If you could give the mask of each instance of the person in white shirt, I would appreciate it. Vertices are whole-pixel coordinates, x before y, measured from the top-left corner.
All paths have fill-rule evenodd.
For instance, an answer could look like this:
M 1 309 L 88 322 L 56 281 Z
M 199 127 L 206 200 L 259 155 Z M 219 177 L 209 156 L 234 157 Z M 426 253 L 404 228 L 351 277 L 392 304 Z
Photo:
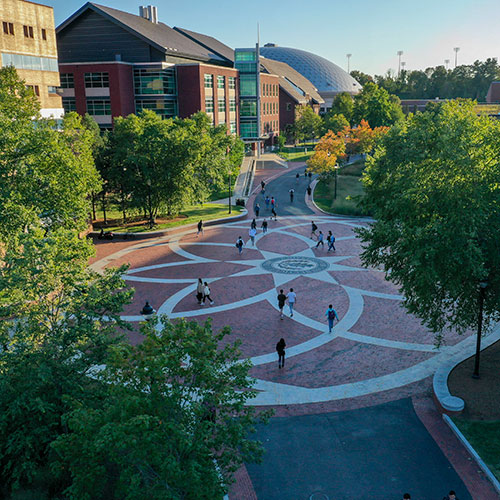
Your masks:
M 257 233 L 256 229 L 253 227 L 251 227 L 249 231 L 249 235 L 252 243 L 252 246 L 255 246 L 255 237 Z
M 288 302 L 290 313 L 290 317 L 293 317 L 293 309 L 296 302 L 296 294 L 293 289 L 294 288 L 290 288 L 290 292 L 287 295 Z
M 204 284 L 204 288 L 203 295 L 204 293 L 203 300 L 203 305 L 205 304 L 205 300 L 208 299 L 210 303 L 210 305 L 213 305 L 214 301 L 212 299 L 210 294 L 211 292 L 207 282 L 205 282 Z

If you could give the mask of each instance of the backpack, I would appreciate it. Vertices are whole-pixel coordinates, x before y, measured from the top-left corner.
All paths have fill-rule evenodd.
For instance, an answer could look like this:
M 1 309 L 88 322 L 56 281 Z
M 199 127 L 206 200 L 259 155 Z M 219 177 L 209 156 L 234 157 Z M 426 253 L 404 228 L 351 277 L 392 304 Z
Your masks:
M 334 320 L 335 318 L 335 311 L 333 310 L 329 310 L 328 313 L 328 319 L 330 320 Z
M 318 229 L 316 225 L 314 223 L 312 226 L 312 231 L 316 231 Z

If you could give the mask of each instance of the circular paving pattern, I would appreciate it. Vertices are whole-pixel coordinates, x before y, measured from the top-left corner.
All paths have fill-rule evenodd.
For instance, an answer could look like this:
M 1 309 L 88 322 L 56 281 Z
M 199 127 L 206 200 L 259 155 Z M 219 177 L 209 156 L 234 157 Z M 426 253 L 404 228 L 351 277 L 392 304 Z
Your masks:
M 328 268 L 328 263 L 325 262 L 317 258 L 308 257 L 302 256 L 304 257 L 280 257 L 267 260 L 262 263 L 262 268 L 267 271 L 285 274 L 291 274 L 302 275 L 315 273 L 323 271 Z
M 175 234 L 133 244 L 93 264 L 97 270 L 127 262 L 131 266 L 124 279 L 137 290 L 133 301 L 122 318 L 131 322 L 141 322 L 140 310 L 147 299 L 161 313 L 173 320 L 183 317 L 200 321 L 212 318 L 214 330 L 229 324 L 233 333 L 225 339 L 228 343 L 240 338 L 243 355 L 254 363 L 251 374 L 256 380 L 257 396 L 252 402 L 257 405 L 291 405 L 345 400 L 385 392 L 401 390 L 400 394 L 394 393 L 394 399 L 411 393 L 410 387 L 432 375 L 443 361 L 473 345 L 474 337 L 447 335 L 447 343 L 439 351 L 434 348 L 434 336 L 401 307 L 402 296 L 394 285 L 386 281 L 383 273 L 375 269 L 364 269 L 360 263 L 361 245 L 353 230 L 363 224 L 364 220 L 329 216 L 315 217 L 315 222 L 325 235 L 330 229 L 336 237 L 336 251 L 328 252 L 326 248 L 317 249 L 309 237 L 311 217 L 296 216 L 269 222 L 269 232 L 257 234 L 254 247 L 248 239 L 240 256 L 235 246 L 236 237 L 248 234 L 249 220 L 206 228 L 203 236 L 197 239 L 195 229 L 183 230 Z M 291 288 L 298 294 L 293 316 L 280 319 L 276 296 L 279 290 Z M 199 306 L 195 297 L 198 277 L 209 283 L 214 305 Z M 282 336 L 287 342 L 285 370 L 278 370 L 275 344 Z M 328 330 L 326 312 L 329 304 L 333 304 L 339 316 L 331 334 Z M 139 341 L 141 337 L 136 334 L 130 341 Z

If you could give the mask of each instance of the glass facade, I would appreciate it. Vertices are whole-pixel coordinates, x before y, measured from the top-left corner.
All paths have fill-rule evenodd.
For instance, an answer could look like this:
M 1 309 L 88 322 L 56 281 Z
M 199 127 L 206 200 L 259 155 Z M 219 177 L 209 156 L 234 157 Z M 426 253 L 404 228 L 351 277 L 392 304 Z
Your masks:
M 240 103 L 240 116 L 243 117 L 256 117 L 257 115 L 257 101 L 255 100 L 242 100 Z
M 105 72 L 96 72 L 94 73 L 84 73 L 85 88 L 109 88 L 109 73 Z
M 254 138 L 258 136 L 257 131 L 257 122 L 253 121 L 254 122 L 241 122 L 240 125 L 240 136 L 243 138 Z
M 244 139 L 256 139 L 259 135 L 259 128 L 258 124 L 260 117 L 261 110 L 258 109 L 258 99 L 260 91 L 259 84 L 259 75 L 258 54 L 256 49 L 235 49 L 235 68 L 239 70 L 240 118 L 240 136 Z
M 213 75 L 211 74 L 204 74 L 204 87 L 207 88 L 213 88 L 214 84 L 213 79 Z
M 206 97 L 205 100 L 205 112 L 209 113 L 213 113 L 214 111 L 214 101 L 213 97 Z
M 60 84 L 61 88 L 74 88 L 74 77 L 73 73 L 61 73 L 60 76 Z
M 8 53 L 2 53 L 2 66 L 7 66 L 11 65 L 18 69 L 52 71 L 57 72 L 59 71 L 58 64 L 58 60 L 54 58 L 40 57 Z
M 65 113 L 74 112 L 76 112 L 76 99 L 72 97 L 63 97 L 62 99 L 62 103 Z
M 93 115 L 111 115 L 111 107 L 110 100 L 98 99 L 91 99 L 93 100 L 87 99 L 87 110 L 88 114 Z
M 233 112 L 236 111 L 236 99 L 233 97 L 232 96 L 229 100 L 229 109 L 230 113 L 232 110 Z
M 253 74 L 240 74 L 240 96 L 256 96 L 257 92 L 257 85 L 256 76 Z
M 254 50 L 247 51 L 243 50 L 237 50 L 235 53 L 235 62 L 246 61 L 256 61 L 256 54 Z
M 226 110 L 226 105 L 225 98 L 218 98 L 218 111 L 221 112 L 225 112 Z
M 167 95 L 176 95 L 176 80 L 175 69 L 171 68 L 162 69 L 160 68 L 139 68 L 134 70 L 134 87 L 136 95 L 150 95 L 154 94 Z
M 226 77 L 218 75 L 220 76 L 217 76 L 217 87 L 221 89 L 225 89 L 225 78 Z
M 135 100 L 136 114 L 145 109 L 152 110 L 163 118 L 171 118 L 177 116 L 177 101 L 173 99 L 158 97 L 156 98 L 153 97 L 149 98 L 140 98 Z

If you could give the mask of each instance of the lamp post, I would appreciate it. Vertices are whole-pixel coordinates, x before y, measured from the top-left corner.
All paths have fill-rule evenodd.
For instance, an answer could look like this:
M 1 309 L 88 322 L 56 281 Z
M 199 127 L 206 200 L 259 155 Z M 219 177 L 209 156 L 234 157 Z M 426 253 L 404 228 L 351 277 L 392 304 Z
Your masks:
M 149 303 L 147 300 L 146 302 L 140 313 L 144 318 L 145 321 L 149 321 L 154 315 L 156 311 L 154 309 Z
M 480 356 L 481 346 L 482 325 L 483 319 L 483 311 L 484 297 L 486 289 L 488 285 L 488 280 L 482 280 L 479 284 L 479 297 L 478 301 L 479 305 L 478 317 L 477 336 L 476 350 L 474 366 L 474 371 L 472 377 L 476 379 L 480 378 L 479 373 Z
M 455 69 L 457 66 L 457 61 L 458 53 L 460 49 L 459 47 L 454 47 L 453 49 L 455 53 Z
M 232 207 L 231 198 L 232 194 L 231 189 L 231 169 L 229 169 L 228 178 L 229 195 L 228 200 L 228 211 L 230 215 L 232 212 Z
M 348 75 L 349 73 L 350 75 L 350 59 L 352 55 L 353 54 L 350 53 L 346 54 L 347 60 Z
M 448 66 L 450 62 L 450 60 L 449 59 L 445 59 L 444 61 L 446 70 L 448 70 Z
M 401 64 L 401 56 L 403 55 L 403 51 L 402 50 L 398 50 L 400 51 L 397 51 L 398 59 L 398 78 L 400 74 Z
M 339 166 L 337 165 L 335 165 L 335 175 L 334 192 L 334 200 L 336 200 L 337 196 L 337 173 Z

